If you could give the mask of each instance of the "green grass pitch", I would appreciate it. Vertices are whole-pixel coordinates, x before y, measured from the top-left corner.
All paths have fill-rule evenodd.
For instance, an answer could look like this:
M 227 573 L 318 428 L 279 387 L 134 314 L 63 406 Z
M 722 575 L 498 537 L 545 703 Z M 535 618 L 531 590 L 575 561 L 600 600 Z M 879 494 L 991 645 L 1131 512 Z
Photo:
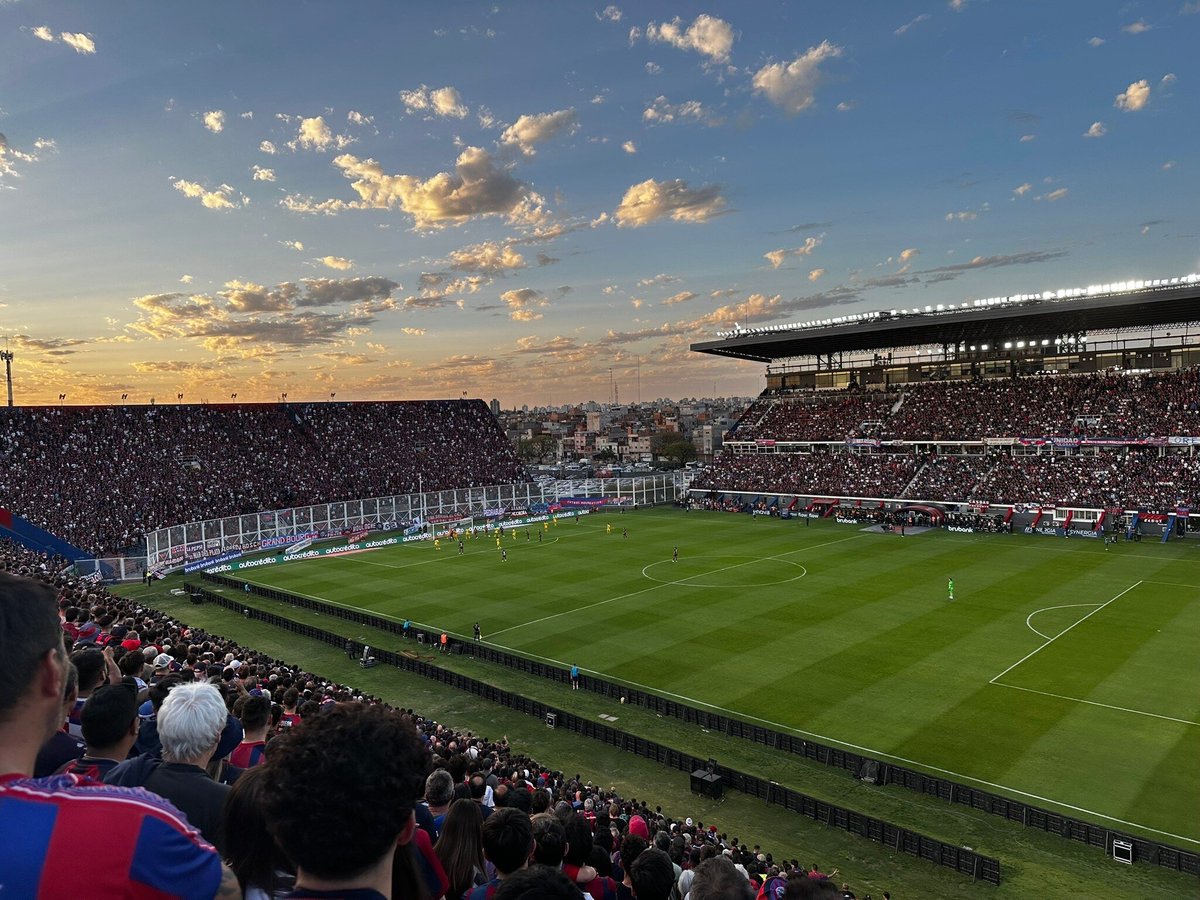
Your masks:
M 300 562 L 254 571 L 249 578 L 259 583 L 469 636 L 477 620 L 486 641 L 763 723 L 958 780 L 1107 826 L 1196 850 L 1200 837 L 1200 550 L 1195 542 L 1118 544 L 1017 535 L 965 535 L 936 532 L 904 536 L 864 532 L 860 526 L 660 509 L 591 515 L 545 529 L 540 543 L 536 526 L 504 537 L 505 562 L 491 537 L 467 540 L 463 556 L 450 540 Z M 947 599 L 947 579 L 955 580 L 955 602 Z

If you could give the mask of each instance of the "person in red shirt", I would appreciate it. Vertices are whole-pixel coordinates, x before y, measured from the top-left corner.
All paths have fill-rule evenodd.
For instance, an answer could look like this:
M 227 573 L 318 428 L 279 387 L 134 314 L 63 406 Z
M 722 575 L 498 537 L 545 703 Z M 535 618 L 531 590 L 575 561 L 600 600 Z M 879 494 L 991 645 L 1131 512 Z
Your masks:
M 244 733 L 243 740 L 232 752 L 229 758 L 230 766 L 245 770 L 261 764 L 265 758 L 266 736 L 269 728 L 271 715 L 271 703 L 267 698 L 260 696 L 249 696 L 242 707 L 241 721 Z
M 299 702 L 299 693 L 294 687 L 288 689 L 285 693 L 282 700 L 283 712 L 277 728 L 278 733 L 282 733 L 299 724 L 302 718 L 297 711 L 297 706 Z

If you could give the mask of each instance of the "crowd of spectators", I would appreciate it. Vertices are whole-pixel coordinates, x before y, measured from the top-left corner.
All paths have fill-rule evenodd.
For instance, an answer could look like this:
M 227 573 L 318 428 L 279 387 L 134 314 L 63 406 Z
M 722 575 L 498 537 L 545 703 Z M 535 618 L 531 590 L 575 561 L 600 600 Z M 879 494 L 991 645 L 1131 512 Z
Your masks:
M 98 555 L 138 554 L 143 534 L 169 525 L 259 511 L 354 499 L 527 481 L 528 474 L 487 406 L 481 400 L 360 403 L 205 405 L 118 407 L 19 407 L 0 410 L 0 505 L 80 548 Z
M 552 770 L 507 743 L 449 727 L 199 629 L 66 575 L 66 561 L 0 542 L 0 682 L 9 693 L 0 697 L 0 868 L 17 887 L 46 895 L 87 883 L 80 896 L 123 881 L 159 895 L 191 897 L 237 896 L 236 887 L 259 900 L 281 896 L 315 897 L 320 889 L 375 888 L 361 897 L 461 898 L 638 898 L 642 900 L 754 898 L 765 884 L 778 897 L 855 896 L 836 876 L 741 840 L 711 823 L 680 817 L 579 776 Z M 56 810 L 56 827 L 73 836 L 83 820 L 95 822 L 84 867 L 70 848 L 65 857 L 53 854 L 54 831 L 15 838 L 35 807 Z M 127 846 L 112 836 L 130 829 L 141 837 Z
M 979 502 L 1102 509 L 1115 507 L 1161 511 L 1200 507 L 1200 458 L 1180 453 L 1159 454 L 1157 448 L 1089 454 L 1069 453 L 1012 454 L 1006 450 L 980 455 L 869 453 L 723 453 L 691 486 L 709 491 L 947 502 Z
M 912 454 L 867 454 L 820 452 L 805 454 L 734 454 L 726 452 L 718 457 L 715 463 L 693 482 L 692 488 L 775 494 L 826 494 L 836 497 L 899 497 L 917 472 L 920 459 Z
M 908 441 L 976 441 L 986 437 L 1049 437 L 1092 436 L 1128 438 L 1177 435 L 1200 436 L 1200 369 L 1192 368 L 1176 372 L 1145 374 L 1106 373 L 906 384 L 883 391 L 822 392 L 790 397 L 761 396 L 726 438 L 731 440 L 834 441 L 866 437 Z

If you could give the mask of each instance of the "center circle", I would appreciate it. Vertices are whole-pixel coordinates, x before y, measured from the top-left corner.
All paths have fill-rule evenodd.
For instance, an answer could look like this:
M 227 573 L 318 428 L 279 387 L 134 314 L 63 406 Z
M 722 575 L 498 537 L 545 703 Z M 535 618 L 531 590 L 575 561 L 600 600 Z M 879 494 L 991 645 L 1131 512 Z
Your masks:
M 730 561 L 728 565 L 719 565 L 714 569 L 689 576 L 671 579 L 658 578 L 650 571 L 660 566 L 678 566 L 670 560 L 660 560 L 644 567 L 642 573 L 647 579 L 662 584 L 672 584 L 682 586 L 721 588 L 756 588 L 790 583 L 798 580 L 807 574 L 807 569 L 801 564 L 773 557 L 761 558 L 753 558 L 729 556 L 699 556 L 685 558 L 683 562 L 688 563 L 697 560 Z M 724 571 L 753 571 L 753 567 L 764 564 L 787 566 L 800 570 L 798 574 L 764 581 L 740 582 L 705 581 L 700 580 Z

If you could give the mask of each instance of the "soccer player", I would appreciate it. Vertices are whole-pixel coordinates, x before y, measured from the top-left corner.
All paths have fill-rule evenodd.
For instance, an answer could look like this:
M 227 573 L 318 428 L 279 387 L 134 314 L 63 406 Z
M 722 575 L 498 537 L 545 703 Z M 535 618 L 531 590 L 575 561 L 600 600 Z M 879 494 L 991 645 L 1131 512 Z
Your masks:
M 474 640 L 477 642 L 481 641 L 481 629 L 480 624 L 476 622 L 473 627 L 473 632 Z
M 440 550 L 440 539 L 439 541 L 436 537 L 434 540 L 434 549 L 436 550 Z
M 458 555 L 464 555 L 465 550 L 464 547 L 464 542 L 460 539 L 458 542 Z
M 622 537 L 627 539 L 628 535 L 627 528 L 622 528 Z
M 948 598 L 952 603 L 955 599 L 954 594 L 954 581 L 951 577 L 948 582 Z
M 506 562 L 507 560 L 507 550 L 502 548 L 502 562 Z
M 678 562 L 679 554 L 678 548 L 676 545 L 673 549 L 672 562 Z
M 606 526 L 606 533 L 611 535 L 612 531 L 612 525 L 613 524 L 609 523 Z
M 573 664 L 570 671 L 571 686 L 573 690 L 578 690 L 579 686 L 580 671 L 578 666 Z

